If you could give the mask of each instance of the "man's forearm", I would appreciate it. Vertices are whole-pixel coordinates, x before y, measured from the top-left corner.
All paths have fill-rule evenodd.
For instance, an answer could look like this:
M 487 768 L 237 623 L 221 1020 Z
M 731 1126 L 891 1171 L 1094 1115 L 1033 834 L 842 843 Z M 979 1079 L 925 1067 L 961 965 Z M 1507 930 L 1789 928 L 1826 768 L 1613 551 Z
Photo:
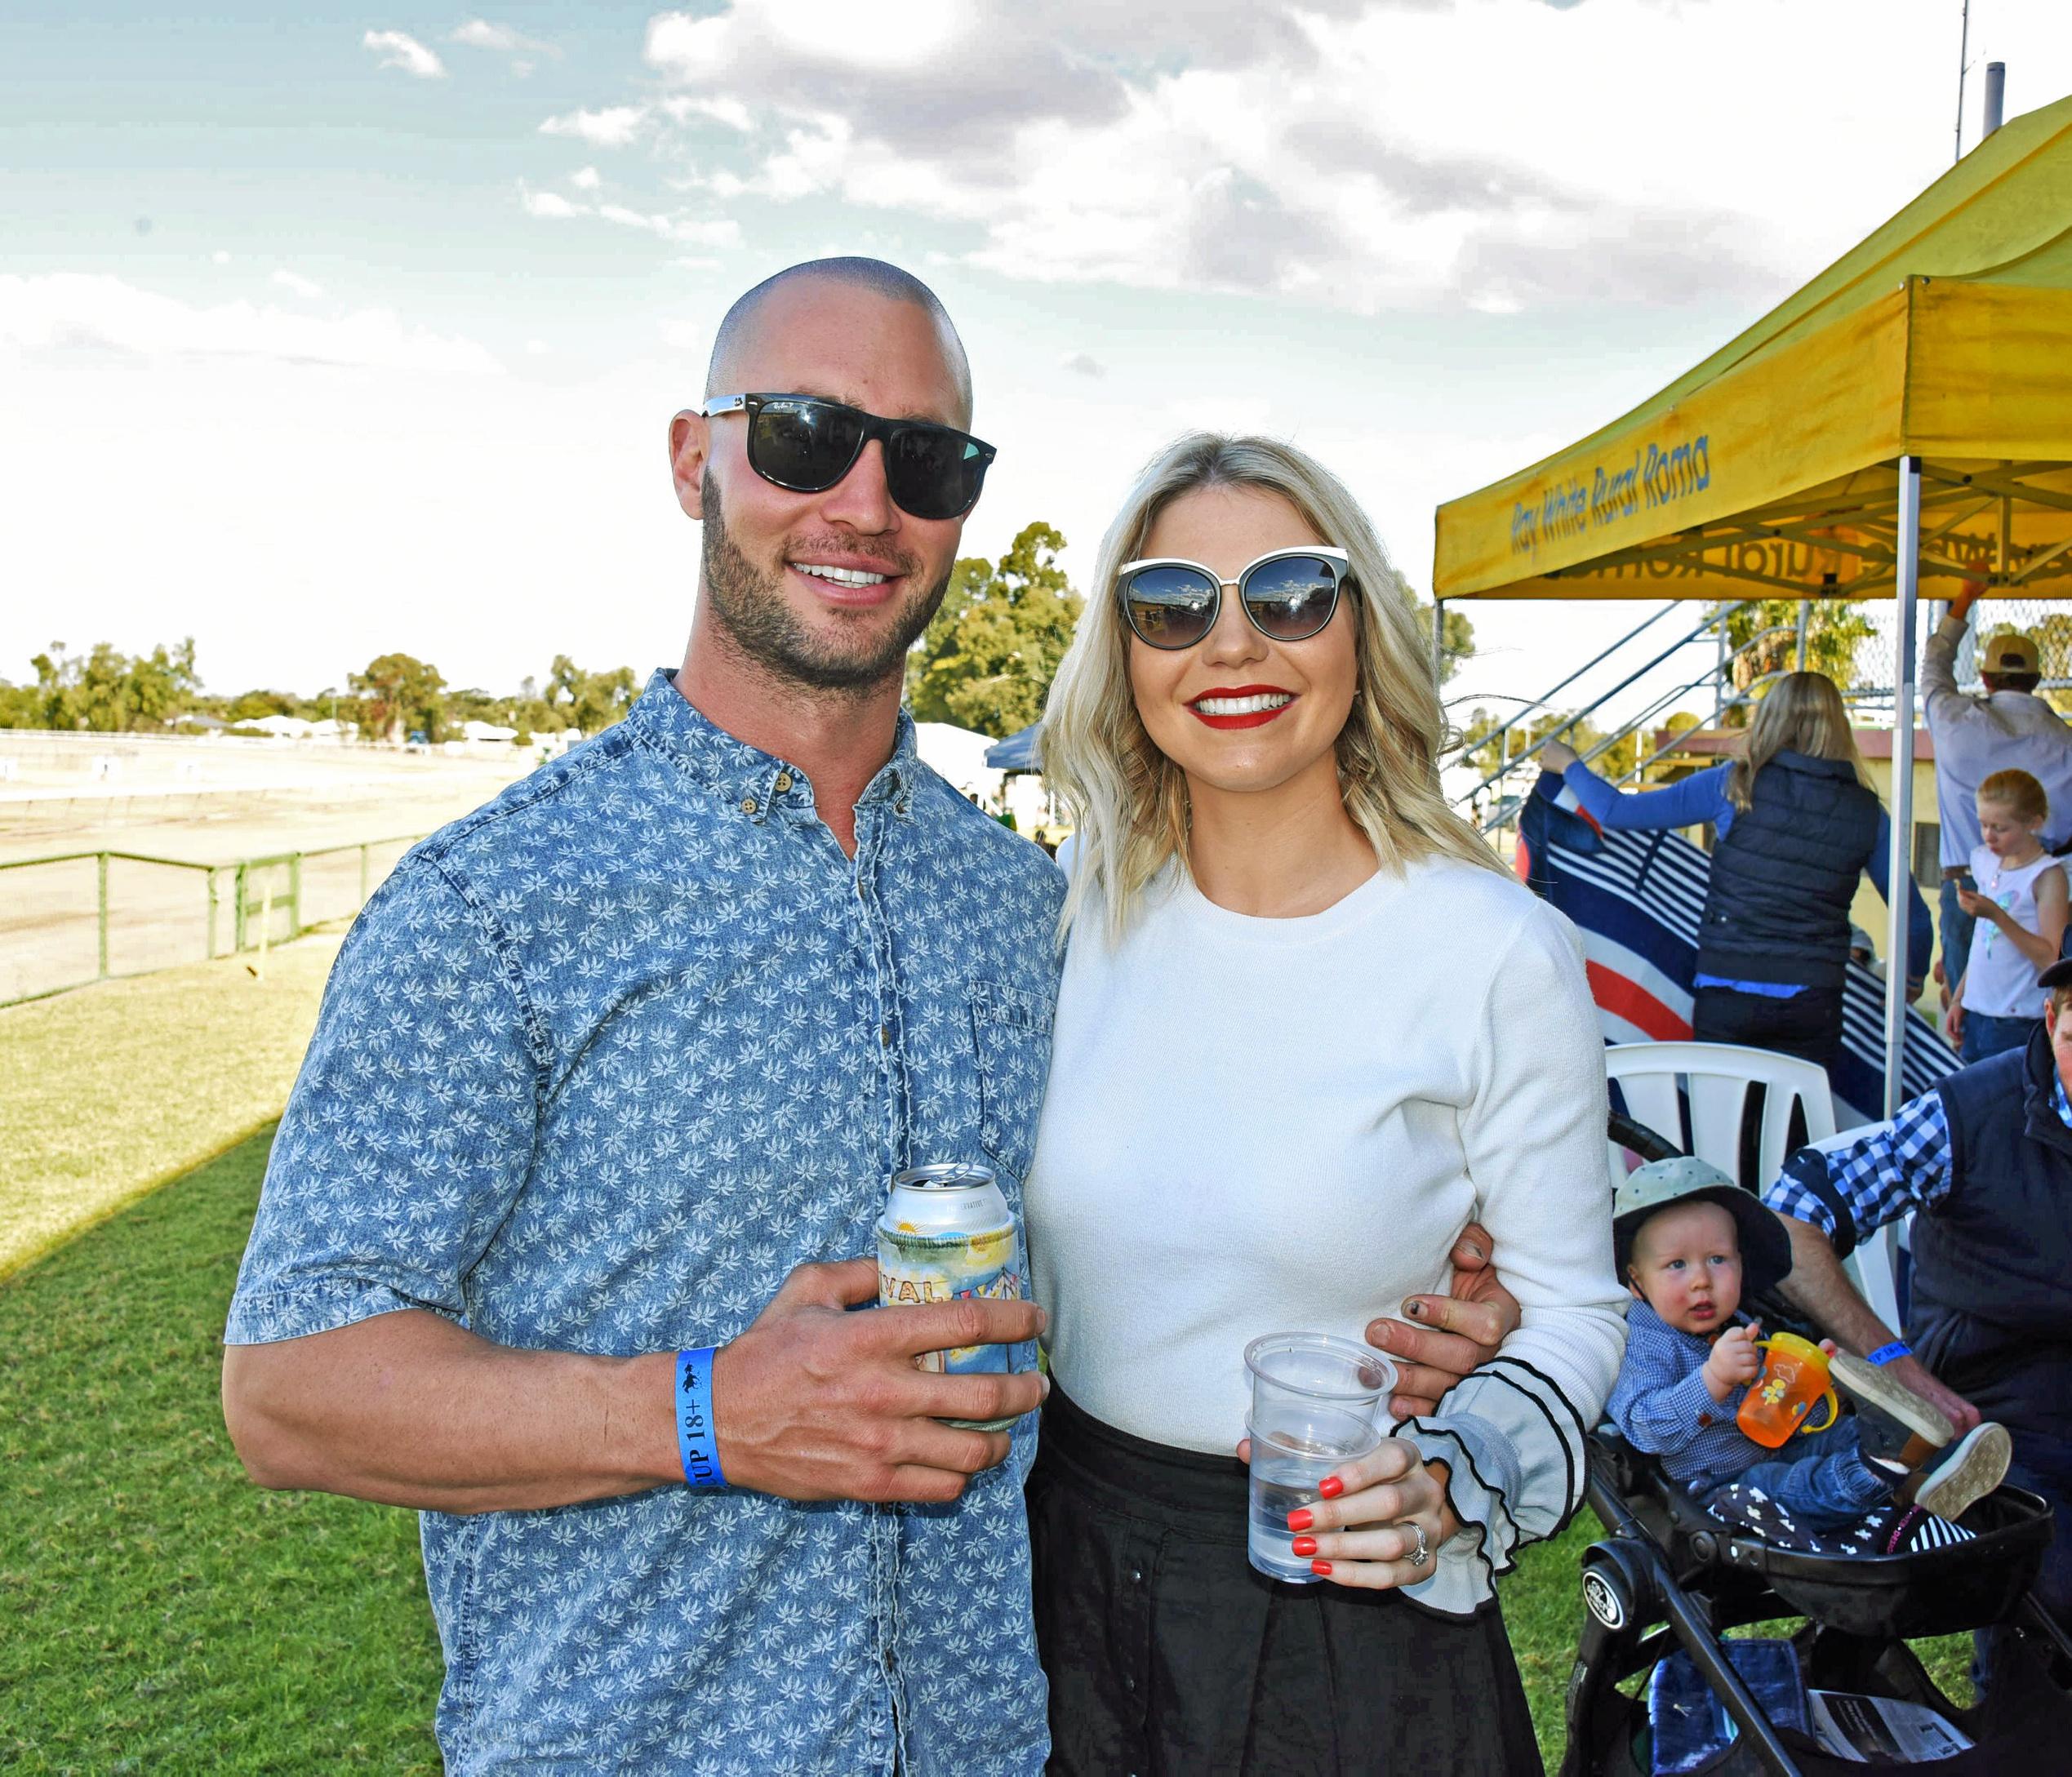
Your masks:
M 1922 651 L 1920 682 L 1924 703 L 1927 699 L 1959 696 L 1955 676 L 1955 661 L 1965 626 L 1961 623 L 1947 631 L 1944 624 L 1938 624 L 1926 640 Z
M 540 1508 L 643 1490 L 679 1478 L 673 1416 L 674 1357 L 667 1353 L 626 1359 L 499 1347 L 425 1310 L 384 1313 L 345 1328 L 269 1344 L 226 1348 L 223 1403 L 232 1439 L 253 1479 L 266 1487 L 319 1490 L 395 1505 L 458 1513 Z
M 1893 1341 L 1898 1336 L 1870 1308 L 1847 1276 L 1827 1236 L 1818 1228 L 1791 1215 L 1780 1215 L 1790 1237 L 1793 1265 L 1780 1287 L 1782 1294 L 1824 1333 L 1846 1349 L 1861 1356 Z

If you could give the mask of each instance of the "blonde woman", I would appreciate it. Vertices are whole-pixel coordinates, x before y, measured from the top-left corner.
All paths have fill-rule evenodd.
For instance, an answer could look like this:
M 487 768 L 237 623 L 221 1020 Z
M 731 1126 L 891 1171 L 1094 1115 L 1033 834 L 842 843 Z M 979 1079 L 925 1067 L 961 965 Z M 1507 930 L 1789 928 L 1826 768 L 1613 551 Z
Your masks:
M 1096 587 L 1047 711 L 1043 767 L 1077 827 L 1051 1074 L 1026 1200 L 1037 1293 L 1049 1313 L 1052 1396 L 1029 1494 L 1038 1639 L 1049 1680 L 1056 1773 L 1536 1770 L 1527 1710 L 1492 1593 L 1521 1544 L 1556 1530 L 1578 1498 L 1585 1437 L 1613 1382 L 1623 1342 L 1621 1295 L 1612 1273 L 1602 1051 L 1573 931 L 1505 874 L 1438 790 L 1439 707 L 1407 600 L 1365 517 L 1331 474 L 1285 444 L 1203 434 L 1182 438 L 1149 465 L 1103 542 Z M 1487 1228 L 1523 1324 L 1430 1415 L 1397 1424 L 1376 1455 L 1345 1464 L 1285 1532 L 1314 1584 L 1273 1583 L 1247 1565 L 1243 1349 L 1258 1334 L 1305 1329 L 1358 1339 L 1406 1293 L 1444 1289 L 1452 1242 L 1472 1219 Z
M 1699 1041 L 1749 1044 L 1830 1065 L 1840 1049 L 1852 900 L 1864 873 L 1889 900 L 1890 819 L 1867 783 L 1842 698 L 1832 679 L 1816 672 L 1785 674 L 1756 705 L 1741 757 L 1696 773 L 1663 790 L 1624 793 L 1590 771 L 1569 746 L 1551 743 L 1540 755 L 1603 829 L 1674 829 L 1711 822 L 1717 834 L 1701 927 L 1694 987 L 1693 1033 Z M 1910 998 L 1927 969 L 1933 940 L 1928 912 L 1909 877 Z

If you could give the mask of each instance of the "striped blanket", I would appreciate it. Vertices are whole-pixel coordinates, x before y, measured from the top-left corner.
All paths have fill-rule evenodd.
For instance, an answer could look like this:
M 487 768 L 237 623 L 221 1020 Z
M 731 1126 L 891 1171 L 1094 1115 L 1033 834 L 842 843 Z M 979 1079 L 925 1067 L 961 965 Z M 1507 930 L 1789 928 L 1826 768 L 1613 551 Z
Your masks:
M 1697 935 L 1710 869 L 1708 854 L 1674 832 L 1603 832 L 1582 811 L 1558 775 L 1542 774 L 1521 814 L 1518 870 L 1531 887 L 1569 917 L 1582 933 L 1590 981 L 1608 1042 L 1689 1039 Z M 1884 1100 L 1884 981 L 1868 967 L 1852 961 L 1844 991 L 1843 1053 L 1830 1071 L 1838 1127 L 1847 1129 L 1881 1117 Z M 1918 1095 L 1959 1065 L 1957 1057 L 1930 1022 L 1910 1010 L 1905 1036 L 1902 1099 Z

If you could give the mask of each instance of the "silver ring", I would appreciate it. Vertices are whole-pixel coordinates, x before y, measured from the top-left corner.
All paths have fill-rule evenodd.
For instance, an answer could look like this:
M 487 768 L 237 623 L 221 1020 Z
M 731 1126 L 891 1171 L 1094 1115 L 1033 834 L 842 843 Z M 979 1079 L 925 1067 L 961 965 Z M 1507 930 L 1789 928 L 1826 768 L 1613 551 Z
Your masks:
M 1415 1545 L 1409 1558 L 1412 1568 L 1421 1568 L 1430 1560 L 1430 1552 L 1425 1529 L 1421 1524 L 1413 1522 L 1411 1525 L 1416 1537 Z

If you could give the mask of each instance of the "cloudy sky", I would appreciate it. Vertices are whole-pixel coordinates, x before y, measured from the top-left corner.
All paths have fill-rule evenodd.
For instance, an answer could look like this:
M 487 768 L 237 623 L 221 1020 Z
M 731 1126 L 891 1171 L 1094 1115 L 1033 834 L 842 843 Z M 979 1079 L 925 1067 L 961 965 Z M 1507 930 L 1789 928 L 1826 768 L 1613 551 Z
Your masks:
M 193 633 L 211 686 L 324 686 L 392 648 L 428 656 L 455 682 L 506 688 L 564 651 L 591 665 L 673 662 L 688 626 L 696 535 L 672 504 L 663 449 L 669 414 L 697 396 L 711 327 L 736 293 L 779 266 L 825 251 L 869 251 L 912 266 L 938 288 L 966 335 L 979 380 L 976 429 L 1001 451 L 967 547 L 992 554 L 1032 518 L 1057 524 L 1081 572 L 1132 469 L 1177 429 L 1198 424 L 1272 430 L 1317 451 L 1363 497 L 1413 584 L 1429 580 L 1434 504 L 1505 474 L 1622 411 L 1763 312 L 1948 167 L 1953 151 L 1960 0 L 705 0 L 681 12 L 609 0 L 459 11 L 411 0 L 373 10 L 216 0 L 205 21 L 80 0 L 17 0 L 0 31 L 0 677 L 54 639 L 136 648 Z M 2007 60 L 2010 113 L 2072 92 L 2072 9 L 2058 0 L 1972 0 L 1969 138 L 1986 59 Z M 1608 617 L 1488 606 L 1474 689 L 1536 691 Z

